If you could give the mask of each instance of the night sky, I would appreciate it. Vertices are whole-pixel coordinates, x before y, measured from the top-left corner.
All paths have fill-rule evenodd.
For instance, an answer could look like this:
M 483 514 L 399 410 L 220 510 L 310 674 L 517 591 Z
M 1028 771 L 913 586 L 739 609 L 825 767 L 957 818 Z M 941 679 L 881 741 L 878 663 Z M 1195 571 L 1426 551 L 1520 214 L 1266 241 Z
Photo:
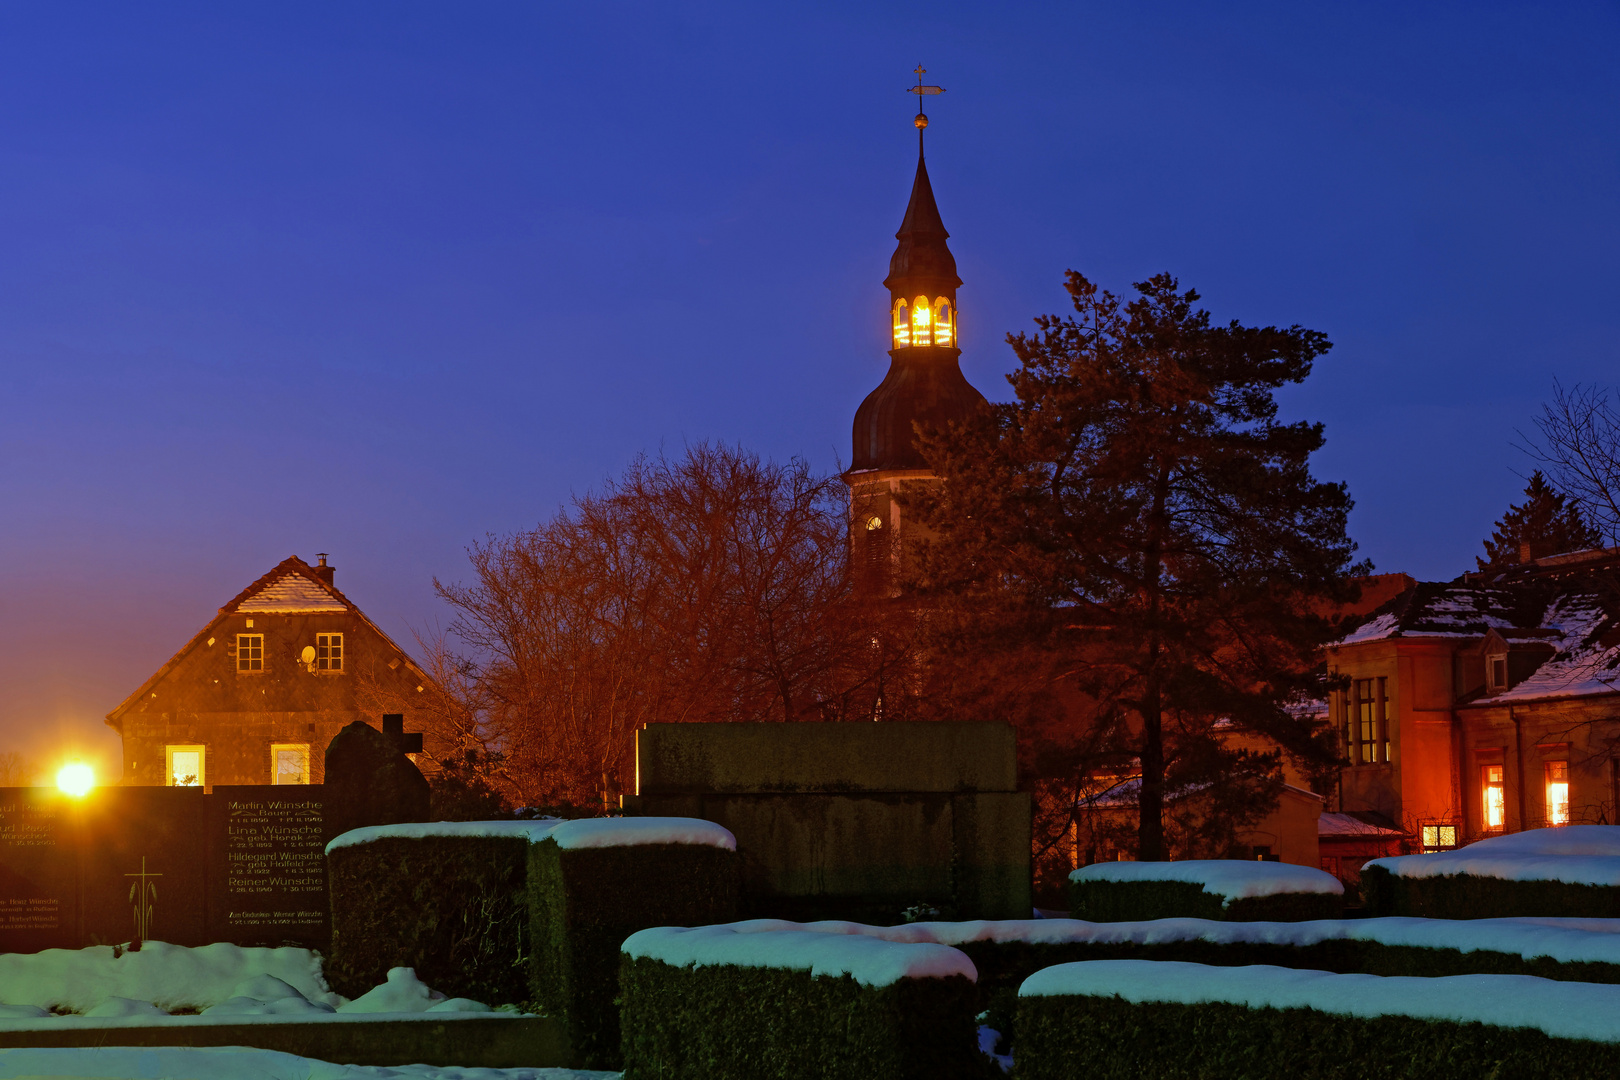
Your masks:
M 1378 569 L 1446 579 L 1466 569 L 1531 466 L 1513 445 L 1555 380 L 1619 382 L 1620 14 L 1613 4 L 1113 4 L 731 5 L 479 3 L 79 4 L 55 1 L 0 6 L 0 744 L 53 767 L 65 753 L 116 754 L 102 718 L 243 587 L 285 556 L 331 552 L 339 586 L 402 644 L 448 620 L 431 581 L 464 579 L 469 542 L 532 525 L 642 452 L 716 438 L 831 470 L 848 461 L 852 411 L 887 369 L 885 271 L 915 166 L 913 66 L 948 92 L 927 100 L 930 173 L 959 265 L 964 372 L 992 399 L 1008 397 L 1006 334 L 1063 305 L 1062 273 L 1072 266 L 1115 290 L 1162 270 L 1199 289 L 1216 318 L 1320 328 L 1337 344 L 1285 408 L 1328 425 L 1317 474 L 1351 485 L 1354 535 Z

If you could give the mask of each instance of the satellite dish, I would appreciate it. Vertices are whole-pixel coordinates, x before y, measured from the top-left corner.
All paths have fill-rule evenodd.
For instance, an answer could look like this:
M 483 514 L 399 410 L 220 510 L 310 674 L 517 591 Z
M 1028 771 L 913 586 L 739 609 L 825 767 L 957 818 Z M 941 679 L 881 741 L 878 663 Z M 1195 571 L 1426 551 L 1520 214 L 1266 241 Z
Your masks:
M 301 655 L 302 661 L 305 665 L 313 665 L 316 658 L 316 650 L 314 646 L 305 646 L 302 651 Z

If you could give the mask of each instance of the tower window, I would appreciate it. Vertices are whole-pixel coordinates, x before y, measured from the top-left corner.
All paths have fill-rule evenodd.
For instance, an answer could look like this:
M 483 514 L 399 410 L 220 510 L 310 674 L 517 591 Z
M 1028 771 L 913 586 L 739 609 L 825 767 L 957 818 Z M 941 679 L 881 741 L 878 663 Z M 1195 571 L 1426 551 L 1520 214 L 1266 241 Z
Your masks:
M 950 301 L 942 296 L 935 299 L 934 308 L 934 344 L 950 346 L 953 342 L 954 331 Z
M 898 348 L 909 347 L 911 343 L 911 334 L 909 312 L 909 306 L 906 300 L 898 299 L 894 302 L 893 315 L 893 336 L 894 346 Z
M 918 296 L 912 306 L 911 325 L 912 345 L 917 346 L 925 346 L 933 344 L 932 325 L 932 308 L 926 296 Z

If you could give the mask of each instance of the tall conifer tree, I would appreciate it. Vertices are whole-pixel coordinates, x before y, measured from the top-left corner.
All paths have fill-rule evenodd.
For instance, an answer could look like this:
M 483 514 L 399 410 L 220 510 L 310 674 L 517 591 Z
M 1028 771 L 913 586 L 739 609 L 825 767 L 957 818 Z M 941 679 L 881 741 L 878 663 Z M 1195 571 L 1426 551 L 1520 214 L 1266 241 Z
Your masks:
M 1179 743 L 1208 750 L 1216 722 L 1227 717 L 1305 757 L 1332 758 L 1332 740 L 1285 703 L 1322 690 L 1319 648 L 1335 630 L 1321 612 L 1350 597 L 1353 544 L 1345 532 L 1351 501 L 1344 485 L 1314 480 L 1307 458 L 1324 443 L 1321 424 L 1278 422 L 1274 390 L 1303 380 L 1331 343 L 1312 330 L 1216 326 L 1168 274 L 1140 283 L 1128 305 L 1071 270 L 1066 282 L 1076 314 L 1037 318 L 1038 334 L 1009 336 L 1021 368 L 1008 376 L 1017 400 L 995 406 L 981 420 L 923 435 L 924 451 L 943 483 L 910 499 L 938 537 L 917 555 L 916 586 L 938 611 L 969 614 L 955 624 L 1024 640 L 1032 633 L 1062 654 L 1092 710 L 1095 729 L 1115 731 L 1115 749 L 1140 758 L 1138 858 L 1165 858 L 1166 762 Z M 1218 768 L 1221 757 L 1190 753 Z M 1183 771 L 1177 786 L 1199 783 Z
M 1520 564 L 1527 544 L 1532 558 L 1592 548 L 1601 544 L 1601 534 L 1589 524 L 1577 505 L 1550 485 L 1541 472 L 1536 469 L 1524 490 L 1525 501 L 1512 505 L 1495 525 L 1493 535 L 1484 542 L 1485 558 L 1475 557 L 1478 570 L 1494 570 Z

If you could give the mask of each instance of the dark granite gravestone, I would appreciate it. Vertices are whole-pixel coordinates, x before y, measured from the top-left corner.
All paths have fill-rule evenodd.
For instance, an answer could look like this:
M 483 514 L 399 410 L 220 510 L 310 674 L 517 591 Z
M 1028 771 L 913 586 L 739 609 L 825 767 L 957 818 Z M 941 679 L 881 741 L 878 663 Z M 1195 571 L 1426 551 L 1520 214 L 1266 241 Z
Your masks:
M 211 795 L 211 847 L 208 915 L 211 939 L 242 944 L 278 945 L 292 943 L 323 948 L 330 937 L 324 841 L 323 807 L 326 789 L 322 786 L 283 785 L 279 786 L 215 786 Z
M 115 787 L 94 790 L 68 811 L 69 827 L 76 829 L 81 897 L 78 936 L 81 944 L 110 943 L 149 938 L 187 946 L 207 943 L 205 892 L 209 853 L 204 823 L 205 797 L 201 788 Z
M 33 951 L 76 944 L 77 915 L 74 845 L 67 820 L 70 800 L 51 788 L 8 788 L 0 790 L 0 951 Z
M 328 840 L 340 833 L 366 826 L 426 821 L 430 811 L 430 791 L 427 781 L 402 750 L 404 736 L 397 717 L 384 718 L 389 730 L 382 732 L 359 720 L 346 726 L 333 739 L 325 752 L 325 835 Z

